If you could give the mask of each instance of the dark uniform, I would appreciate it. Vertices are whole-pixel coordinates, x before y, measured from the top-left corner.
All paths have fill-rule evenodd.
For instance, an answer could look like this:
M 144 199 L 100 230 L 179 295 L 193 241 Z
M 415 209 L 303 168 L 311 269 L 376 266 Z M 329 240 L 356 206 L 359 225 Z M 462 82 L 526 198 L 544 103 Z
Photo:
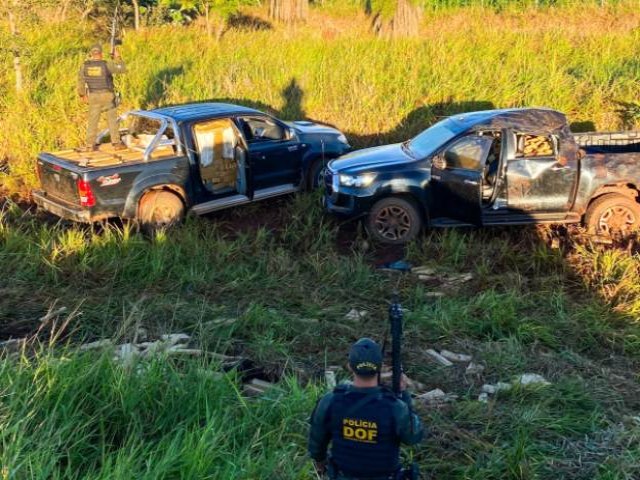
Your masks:
M 79 73 L 78 80 L 78 94 L 82 97 L 88 97 L 89 110 L 88 115 L 88 127 L 86 141 L 87 147 L 93 147 L 96 142 L 99 121 L 101 113 L 106 113 L 112 144 L 120 144 L 119 132 L 117 120 L 116 100 L 113 75 L 126 72 L 126 68 L 122 60 L 107 61 L 93 57 L 92 59 L 85 61 Z M 93 55 L 102 53 L 101 47 L 97 45 L 90 50 Z
M 404 391 L 401 398 L 397 398 L 389 389 L 380 386 L 367 388 L 359 388 L 349 384 L 343 384 L 335 388 L 333 392 L 326 395 L 319 401 L 312 415 L 308 448 L 311 458 L 320 463 L 327 462 L 327 448 L 331 443 L 331 450 L 328 460 L 328 476 L 333 479 L 392 479 L 401 478 L 400 443 L 411 445 L 421 442 L 423 435 L 423 430 L 420 420 L 411 410 L 411 398 L 409 392 Z

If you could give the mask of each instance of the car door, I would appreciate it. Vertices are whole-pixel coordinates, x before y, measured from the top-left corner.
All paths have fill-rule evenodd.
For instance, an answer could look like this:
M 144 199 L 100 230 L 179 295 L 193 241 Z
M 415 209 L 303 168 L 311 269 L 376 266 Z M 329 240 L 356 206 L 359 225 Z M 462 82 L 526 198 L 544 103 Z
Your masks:
M 482 225 L 482 212 L 481 208 L 482 196 L 482 174 L 493 140 L 490 136 L 469 135 L 456 140 L 433 158 L 431 174 L 431 187 L 433 191 L 433 198 L 436 215 L 479 226 Z
M 301 180 L 302 168 L 302 157 L 303 151 L 297 137 L 291 133 L 291 128 L 268 116 L 253 115 L 238 117 L 238 124 L 247 142 L 249 149 L 249 159 L 251 166 L 254 186 L 256 190 L 289 184 L 298 185 Z
M 507 208 L 518 211 L 531 212 L 559 212 L 570 209 L 574 188 L 578 174 L 576 161 L 570 161 L 576 155 L 563 155 L 559 151 L 558 137 L 552 135 L 528 133 L 515 133 L 515 156 L 507 162 Z
M 229 118 L 214 118 L 198 122 L 192 125 L 192 134 L 200 179 L 200 186 L 204 194 L 204 199 L 218 199 L 238 195 L 247 196 L 250 200 L 252 196 L 252 185 L 249 166 L 247 159 L 247 148 L 234 121 Z

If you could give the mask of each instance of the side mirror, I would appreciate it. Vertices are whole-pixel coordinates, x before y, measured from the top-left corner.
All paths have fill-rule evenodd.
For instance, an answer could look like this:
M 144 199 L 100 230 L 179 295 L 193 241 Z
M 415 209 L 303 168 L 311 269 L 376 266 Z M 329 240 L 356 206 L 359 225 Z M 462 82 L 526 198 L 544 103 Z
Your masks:
M 286 130 L 286 135 L 285 133 L 286 140 L 291 140 L 297 137 L 294 129 L 290 127 L 289 126 Z
M 435 156 L 434 156 L 432 161 L 432 165 L 436 168 L 442 170 L 446 169 L 447 164 L 445 158 L 443 154 L 439 154 Z

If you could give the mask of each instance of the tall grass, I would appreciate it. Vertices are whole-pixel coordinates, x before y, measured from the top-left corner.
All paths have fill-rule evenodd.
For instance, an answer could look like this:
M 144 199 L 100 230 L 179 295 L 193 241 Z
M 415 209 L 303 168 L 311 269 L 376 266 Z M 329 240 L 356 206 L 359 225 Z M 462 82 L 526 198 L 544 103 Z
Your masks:
M 640 348 L 638 253 L 634 243 L 626 251 L 570 242 L 555 250 L 547 245 L 552 229 L 447 230 L 430 232 L 402 252 L 371 251 L 352 226 L 341 226 L 323 215 L 316 195 L 302 195 L 200 218 L 188 218 L 184 227 L 147 239 L 127 225 L 78 226 L 52 220 L 6 201 L 0 212 L 0 329 L 3 337 L 28 335 L 40 327 L 39 341 L 46 341 L 49 331 L 37 321 L 50 309 L 65 305 L 73 316 L 57 341 L 72 343 L 0 358 L 0 478 L 314 478 L 304 453 L 306 418 L 322 389 L 316 382 L 326 365 L 342 365 L 348 344 L 363 334 L 382 340 L 386 328 L 386 300 L 398 288 L 406 309 L 405 362 L 408 374 L 428 386 L 459 395 L 459 401 L 438 411 L 417 406 L 433 435 L 414 452 L 418 463 L 437 478 L 492 479 L 632 479 L 640 477 L 637 413 Z M 253 32 L 233 28 L 216 44 L 195 28 L 162 27 L 127 33 L 124 51 L 131 72 L 120 80 L 126 108 L 149 108 L 166 103 L 222 98 L 273 110 L 285 118 L 308 117 L 336 124 L 359 146 L 405 138 L 443 115 L 470 109 L 535 104 L 564 109 L 575 122 L 594 122 L 597 128 L 618 128 L 624 118 L 616 101 L 636 102 L 640 50 L 635 3 L 623 1 L 600 7 L 591 2 L 544 8 L 509 7 L 500 2 L 428 13 L 421 39 L 386 42 L 368 36 L 366 19 L 336 18 L 338 4 L 314 11 L 310 25 Z M 24 32 L 29 46 L 27 90 L 22 98 L 12 93 L 10 64 L 3 62 L 0 74 L 0 159 L 10 159 L 11 174 L 0 179 L 11 192 L 34 186 L 33 159 L 36 152 L 81 142 L 85 113 L 74 97 L 75 72 L 96 32 L 83 25 L 44 25 Z M 72 342 L 106 336 L 128 339 L 137 325 L 153 334 L 184 330 L 205 349 L 244 355 L 282 379 L 279 390 L 258 401 L 239 395 L 239 378 L 212 376 L 217 367 L 198 360 L 177 362 L 161 359 L 126 369 L 105 356 L 74 351 Z M 472 280 L 449 290 L 442 281 L 422 282 L 416 276 L 381 272 L 373 265 L 401 255 L 412 264 L 433 267 L 437 275 L 471 273 Z M 541 373 L 554 384 L 546 390 L 515 389 L 487 405 L 476 401 L 482 382 L 507 381 L 524 372 Z M 464 374 L 464 368 L 439 368 L 429 361 L 424 350 L 433 347 L 469 352 L 487 368 L 480 378 Z M 368 315 L 355 322 L 344 318 L 351 308 L 365 309 Z
M 0 462 L 3 478 L 110 478 L 160 479 L 165 478 L 295 478 L 304 473 L 310 478 L 309 466 L 305 464 L 303 446 L 306 440 L 302 432 L 312 404 L 311 390 L 304 392 L 293 382 L 283 382 L 280 389 L 259 400 L 247 400 L 242 395 L 234 375 L 215 376 L 215 366 L 197 362 L 175 363 L 162 359 L 127 368 L 114 363 L 108 354 L 80 354 L 69 351 L 65 356 L 55 356 L 43 350 L 34 357 L 15 360 L 0 359 L 0 389 L 3 399 L 0 409 Z
M 274 110 L 289 119 L 305 116 L 334 124 L 348 133 L 355 147 L 402 139 L 429 125 L 441 116 L 470 109 L 532 105 L 544 105 L 566 111 L 572 121 L 604 129 L 619 128 L 622 122 L 618 102 L 635 103 L 639 70 L 638 14 L 633 1 L 602 7 L 586 5 L 558 7 L 545 11 L 526 9 L 503 13 L 477 6 L 429 16 L 420 39 L 389 41 L 376 39 L 367 33 L 367 22 L 360 17 L 342 19 L 320 14 L 306 26 L 258 31 L 230 29 L 220 42 L 212 41 L 197 28 L 167 27 L 149 28 L 140 33 L 128 32 L 123 51 L 130 72 L 118 82 L 124 98 L 122 110 L 204 99 L 224 99 Z M 27 91 L 21 99 L 13 94 L 9 58 L 4 64 L 0 80 L 2 96 L 0 157 L 10 158 L 12 177 L 4 183 L 34 185 L 33 160 L 38 151 L 81 143 L 87 114 L 75 95 L 75 74 L 96 34 L 84 24 L 44 25 L 24 32 L 30 53 L 25 59 Z

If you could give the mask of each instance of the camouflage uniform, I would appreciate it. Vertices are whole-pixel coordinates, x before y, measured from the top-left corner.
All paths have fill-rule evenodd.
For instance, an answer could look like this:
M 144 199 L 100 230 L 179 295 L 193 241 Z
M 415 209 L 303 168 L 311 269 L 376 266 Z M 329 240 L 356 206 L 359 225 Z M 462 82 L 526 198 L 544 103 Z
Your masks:
M 112 144 L 120 144 L 119 131 L 117 121 L 116 99 L 113 79 L 113 75 L 124 73 L 126 69 L 124 62 L 118 58 L 113 61 L 106 61 L 95 57 L 84 62 L 79 72 L 78 79 L 78 94 L 82 97 L 88 97 L 89 110 L 88 115 L 88 127 L 86 141 L 87 147 L 93 147 L 96 142 L 99 121 L 101 113 L 106 113 Z M 91 51 L 95 53 L 101 53 L 99 46 L 94 46 Z

